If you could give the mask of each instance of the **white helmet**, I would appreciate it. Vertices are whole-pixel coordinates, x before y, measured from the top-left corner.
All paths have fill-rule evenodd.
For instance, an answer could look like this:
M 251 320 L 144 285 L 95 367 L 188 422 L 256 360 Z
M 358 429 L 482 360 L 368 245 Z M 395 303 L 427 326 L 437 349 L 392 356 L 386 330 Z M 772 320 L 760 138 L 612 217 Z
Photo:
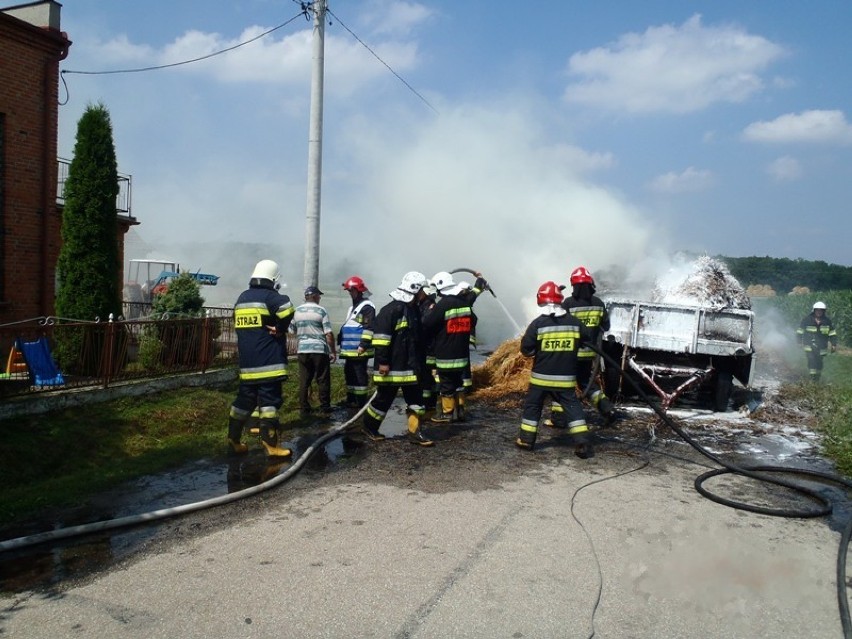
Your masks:
M 827 308 L 825 303 L 821 301 L 817 301 L 813 306 L 813 310 L 821 309 L 824 310 Z
M 279 266 L 274 260 L 264 259 L 257 263 L 251 276 L 252 279 L 267 279 L 277 284 L 280 279 L 280 271 Z
M 445 290 L 456 286 L 453 276 L 448 272 L 443 271 L 437 273 L 431 278 L 431 282 L 439 292 L 443 293 Z
M 419 272 L 412 271 L 405 274 L 396 290 L 391 292 L 391 297 L 399 301 L 408 302 L 412 301 L 417 293 L 424 288 L 427 283 L 426 276 Z

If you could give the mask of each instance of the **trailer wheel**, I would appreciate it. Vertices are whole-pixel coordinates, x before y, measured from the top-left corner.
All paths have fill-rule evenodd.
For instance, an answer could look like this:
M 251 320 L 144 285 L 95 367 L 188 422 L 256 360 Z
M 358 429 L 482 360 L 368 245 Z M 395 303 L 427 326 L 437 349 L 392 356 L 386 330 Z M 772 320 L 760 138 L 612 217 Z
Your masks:
M 720 371 L 717 374 L 714 391 L 714 412 L 727 412 L 733 386 L 733 375 L 729 372 Z

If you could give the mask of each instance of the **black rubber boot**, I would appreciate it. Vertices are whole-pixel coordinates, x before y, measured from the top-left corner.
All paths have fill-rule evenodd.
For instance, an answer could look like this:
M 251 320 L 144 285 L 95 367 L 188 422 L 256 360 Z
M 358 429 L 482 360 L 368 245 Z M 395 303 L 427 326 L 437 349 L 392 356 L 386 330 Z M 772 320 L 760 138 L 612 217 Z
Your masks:
M 248 446 L 241 442 L 241 438 L 243 429 L 244 421 L 230 416 L 228 427 L 228 440 L 231 450 L 234 454 L 244 454 L 248 452 Z
M 604 426 L 612 426 L 617 419 L 617 415 L 614 404 L 606 397 L 602 397 L 600 401 L 598 407 L 600 414 L 604 417 Z
M 416 414 L 413 413 L 408 415 L 408 438 L 411 443 L 422 446 L 431 446 L 435 443 L 426 437 L 423 432 L 420 417 Z
M 456 399 L 452 396 L 441 396 L 440 401 L 441 409 L 436 411 L 430 420 L 434 423 L 442 423 L 447 424 L 453 422 L 456 408 Z
M 385 435 L 382 434 L 378 431 L 382 422 L 366 412 L 363 416 L 362 431 L 371 441 L 381 441 L 386 439 Z
M 454 420 L 458 422 L 465 422 L 466 420 L 465 394 L 462 392 L 458 392 L 455 397 Z
M 519 431 L 518 437 L 515 442 L 515 445 L 520 448 L 527 450 L 533 450 L 534 448 L 537 436 L 537 432 L 528 430 L 521 428 Z

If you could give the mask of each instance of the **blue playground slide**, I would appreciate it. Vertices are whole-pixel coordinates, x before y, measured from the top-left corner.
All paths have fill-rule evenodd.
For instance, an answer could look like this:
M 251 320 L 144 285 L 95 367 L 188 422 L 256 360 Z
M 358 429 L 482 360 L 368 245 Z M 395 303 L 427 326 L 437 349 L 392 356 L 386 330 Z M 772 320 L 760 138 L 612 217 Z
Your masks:
M 52 357 L 46 337 L 41 337 L 35 341 L 29 342 L 17 338 L 15 347 L 22 353 L 30 374 L 33 384 L 37 386 L 51 386 L 64 385 L 64 378 Z

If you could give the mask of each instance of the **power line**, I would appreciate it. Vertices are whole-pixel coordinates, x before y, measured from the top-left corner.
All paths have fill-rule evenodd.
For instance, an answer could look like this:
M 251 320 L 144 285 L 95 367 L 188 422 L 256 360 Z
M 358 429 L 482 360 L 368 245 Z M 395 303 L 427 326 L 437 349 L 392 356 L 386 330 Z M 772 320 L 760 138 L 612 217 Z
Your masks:
M 439 113 L 435 107 L 431 104 L 403 78 L 392 68 L 371 48 L 363 41 L 327 7 L 326 12 L 334 17 L 341 26 L 351 35 L 395 76 L 413 93 L 438 115 Z
M 233 50 L 258 40 L 288 25 L 301 16 L 307 17 L 307 12 L 306 7 L 302 4 L 302 11 L 289 20 L 262 33 L 250 39 L 227 48 L 196 58 L 168 64 L 138 68 L 100 71 L 61 70 L 61 74 L 104 75 L 113 74 L 134 73 L 164 69 L 193 63 L 214 57 Z

